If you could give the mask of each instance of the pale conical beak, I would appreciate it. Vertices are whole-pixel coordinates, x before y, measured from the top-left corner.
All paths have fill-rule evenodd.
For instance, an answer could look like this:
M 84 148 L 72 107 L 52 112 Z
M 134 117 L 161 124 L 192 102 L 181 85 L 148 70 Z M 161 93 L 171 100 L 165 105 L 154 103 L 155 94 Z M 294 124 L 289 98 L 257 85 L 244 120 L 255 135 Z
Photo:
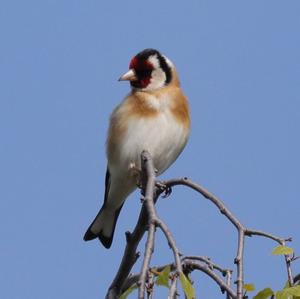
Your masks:
M 137 79 L 135 72 L 133 69 L 130 69 L 129 71 L 122 75 L 119 79 L 119 81 L 136 81 Z

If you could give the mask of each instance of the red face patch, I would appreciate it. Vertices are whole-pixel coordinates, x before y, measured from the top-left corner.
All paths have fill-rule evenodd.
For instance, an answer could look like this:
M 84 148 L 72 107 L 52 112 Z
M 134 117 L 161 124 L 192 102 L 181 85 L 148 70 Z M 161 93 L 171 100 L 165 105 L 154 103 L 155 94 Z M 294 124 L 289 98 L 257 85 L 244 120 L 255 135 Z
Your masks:
M 146 88 L 149 84 L 150 83 L 152 70 L 154 69 L 152 63 L 147 60 L 143 60 L 139 59 L 136 56 L 132 58 L 132 59 L 129 66 L 130 69 L 134 69 L 135 72 L 137 77 L 137 81 L 133 81 L 132 80 L 131 85 L 137 88 Z
M 149 77 L 145 78 L 144 78 L 140 80 L 141 85 L 144 89 L 145 88 L 149 85 L 150 81 L 151 78 Z
M 130 62 L 129 67 L 129 69 L 135 69 L 136 65 L 137 67 L 138 59 L 135 57 L 134 56 Z
M 129 67 L 130 69 L 139 70 L 153 70 L 154 68 L 152 64 L 152 63 L 147 60 L 139 60 L 136 56 L 134 57 L 133 57 L 130 63 Z

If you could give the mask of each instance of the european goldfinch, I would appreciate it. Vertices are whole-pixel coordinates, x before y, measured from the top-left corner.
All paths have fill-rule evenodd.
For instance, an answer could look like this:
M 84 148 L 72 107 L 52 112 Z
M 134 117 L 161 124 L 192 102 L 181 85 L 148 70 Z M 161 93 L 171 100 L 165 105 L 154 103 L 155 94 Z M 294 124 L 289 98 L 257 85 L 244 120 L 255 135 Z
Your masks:
M 147 150 L 151 155 L 158 175 L 164 172 L 177 158 L 187 143 L 190 127 L 190 121 L 188 103 L 182 91 L 174 65 L 169 59 L 158 51 L 153 49 L 145 49 L 132 58 L 129 69 L 119 80 L 126 80 L 130 82 L 131 92 L 114 110 L 110 118 L 107 142 L 107 154 L 108 162 L 105 183 L 105 189 L 104 202 L 99 212 L 85 234 L 83 239 L 86 241 L 98 238 L 106 248 L 110 248 L 112 241 L 117 219 L 125 200 L 137 187 L 136 170 L 141 168 L 140 155 L 143 150 Z

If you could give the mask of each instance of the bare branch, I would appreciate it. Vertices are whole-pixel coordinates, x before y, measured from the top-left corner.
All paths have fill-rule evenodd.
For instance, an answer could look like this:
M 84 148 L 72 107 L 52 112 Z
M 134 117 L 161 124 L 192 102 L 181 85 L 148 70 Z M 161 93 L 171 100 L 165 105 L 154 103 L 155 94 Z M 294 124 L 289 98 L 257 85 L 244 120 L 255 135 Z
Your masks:
M 166 181 L 162 183 L 168 187 L 172 187 L 178 185 L 183 185 L 187 186 L 200 193 L 214 204 L 215 204 L 222 214 L 224 214 L 237 229 L 243 227 L 243 226 L 240 222 L 230 211 L 221 200 L 207 190 L 201 186 L 197 184 L 194 183 L 186 178 L 181 178 L 183 179 L 174 179 Z
M 185 260 L 185 265 L 186 267 L 190 267 L 191 269 L 195 269 L 205 273 L 215 281 L 220 287 L 222 291 L 226 291 L 231 297 L 232 299 L 236 299 L 238 298 L 234 291 L 216 274 L 210 269 L 208 265 L 202 264 L 195 262 L 192 260 Z
M 170 290 L 168 295 L 168 299 L 176 299 L 177 295 L 177 284 L 178 278 L 176 277 L 174 277 L 171 284 Z
M 235 263 L 237 268 L 237 278 L 235 282 L 237 285 L 237 299 L 243 299 L 244 270 L 244 263 L 243 259 L 244 253 L 244 246 L 245 236 L 249 236 L 256 235 L 261 236 L 272 239 L 280 244 L 284 244 L 285 241 L 289 241 L 290 238 L 286 239 L 282 238 L 260 231 L 247 229 L 231 211 L 227 208 L 223 202 L 214 195 L 207 190 L 201 186 L 185 178 L 179 179 L 174 179 L 162 182 L 167 188 L 171 188 L 177 185 L 182 185 L 187 186 L 200 193 L 207 199 L 213 203 L 219 210 L 236 228 L 238 232 L 238 239 L 237 254 L 235 259 Z M 285 255 L 285 259 L 288 275 L 288 280 L 291 287 L 293 284 L 291 266 L 291 261 L 288 255 Z
M 153 298 L 154 282 L 154 274 L 151 273 L 151 271 L 148 271 L 148 275 L 147 284 L 147 299 L 151 299 Z
M 244 258 L 243 260 L 244 254 L 244 243 L 245 237 L 244 230 L 241 226 L 239 229 L 238 227 L 238 244 L 237 255 L 234 261 L 237 267 L 237 278 L 235 282 L 237 285 L 237 297 L 238 299 L 242 299 L 243 298 L 243 294 L 244 274 Z
M 145 290 L 146 286 L 148 298 L 152 298 L 155 271 L 151 273 L 150 266 L 151 259 L 154 249 L 155 233 L 156 227 L 160 228 L 165 236 L 172 251 L 174 256 L 174 263 L 170 264 L 172 275 L 172 281 L 168 298 L 175 299 L 177 295 L 177 283 L 179 275 L 184 271 L 191 272 L 195 270 L 201 271 L 213 279 L 227 295 L 226 299 L 243 299 L 244 273 L 244 249 L 245 237 L 258 236 L 268 238 L 282 245 L 283 245 L 292 238 L 281 238 L 266 232 L 247 228 L 240 221 L 225 205 L 220 199 L 201 186 L 185 178 L 179 179 L 174 179 L 163 182 L 155 181 L 155 170 L 151 157 L 148 152 L 144 151 L 141 155 L 142 167 L 142 192 L 144 195 L 143 206 L 136 226 L 132 234 L 126 232 L 126 238 L 127 242 L 122 261 L 117 274 L 110 287 L 105 299 L 113 299 L 118 297 L 133 284 L 137 283 L 139 287 L 139 299 L 144 299 Z M 186 256 L 181 259 L 179 251 L 171 232 L 168 227 L 158 215 L 155 208 L 155 204 L 160 194 L 164 192 L 166 196 L 171 194 L 172 188 L 177 185 L 183 185 L 189 187 L 198 192 L 215 205 L 218 209 L 234 226 L 238 231 L 237 253 L 234 261 L 237 269 L 236 278 L 236 294 L 231 287 L 232 270 L 225 269 L 212 262 L 209 258 L 201 256 Z M 133 275 L 129 275 L 130 272 L 139 255 L 136 251 L 138 245 L 147 229 L 148 229 L 145 251 L 140 274 Z M 291 263 L 298 258 L 290 255 L 285 255 L 285 261 L 287 269 L 289 285 L 293 285 L 293 279 L 291 267 Z M 225 278 L 224 280 L 215 273 L 214 270 L 220 271 Z M 162 271 L 167 265 L 157 268 L 157 271 Z
M 223 276 L 226 276 L 228 272 L 232 273 L 232 270 L 228 269 L 225 269 L 213 262 L 212 262 L 210 258 L 201 256 L 184 256 L 186 257 L 182 258 L 183 261 L 187 259 L 190 260 L 195 260 L 203 262 L 208 265 L 211 270 L 213 270 L 215 269 L 222 273 Z
M 146 277 L 147 271 L 148 271 L 151 258 L 154 249 L 155 227 L 155 221 L 156 213 L 154 203 L 155 174 L 155 170 L 150 156 L 146 152 L 142 152 L 141 156 L 142 174 L 144 174 L 144 177 L 142 177 L 144 188 L 144 195 L 145 193 L 144 202 L 147 209 L 148 217 L 148 233 L 145 251 L 144 258 L 141 270 L 141 273 L 138 285 L 139 285 L 139 293 L 138 298 L 143 299 L 144 297 Z
M 144 258 L 142 266 L 141 271 L 140 277 L 138 285 L 139 285 L 139 298 L 144 298 L 145 285 L 147 272 L 148 272 L 150 262 L 152 254 L 154 250 L 154 239 L 155 229 L 155 225 L 151 224 L 148 231 L 148 235 L 146 245 Z
M 209 276 L 220 286 L 221 290 L 226 292 L 232 299 L 237 299 L 236 295 L 230 286 L 231 270 L 222 268 L 209 260 L 209 259 L 198 256 L 194 256 L 188 257 L 182 257 L 182 266 L 190 272 L 195 271 L 193 270 L 198 270 L 205 273 Z M 175 296 L 176 285 L 178 280 L 178 276 L 177 271 L 176 273 L 172 273 L 171 278 L 172 281 L 168 299 L 173 297 L 170 296 Z M 133 285 L 138 282 L 140 274 L 136 274 L 130 276 L 124 285 L 124 291 L 129 288 Z M 151 268 L 156 270 L 156 272 L 160 272 L 168 266 L 170 266 L 171 271 L 177 270 L 175 263 L 159 266 Z M 221 279 L 218 275 L 213 272 L 212 265 L 214 265 L 214 268 L 222 273 L 223 271 L 227 272 L 226 275 L 226 282 Z M 199 263 L 203 261 L 204 265 Z M 176 280 L 176 283 L 173 281 Z M 226 285 L 226 287 L 223 286 Z
M 294 285 L 294 281 L 291 267 L 292 257 L 291 257 L 287 254 L 284 255 L 285 261 L 288 277 L 288 282 L 290 287 L 292 287 Z M 280 244 L 285 245 L 285 241 L 284 241 Z
M 228 287 L 231 287 L 231 280 L 232 274 L 232 270 L 227 270 L 226 273 L 227 271 L 226 276 L 226 283 Z M 228 292 L 227 293 L 226 299 L 232 299 L 232 298 Z
M 155 204 L 153 198 L 155 191 L 155 171 L 154 167 L 153 162 L 149 153 L 144 150 L 141 155 L 142 173 L 146 174 L 145 175 L 145 181 L 146 181 L 144 194 L 145 194 L 144 202 L 147 209 L 148 215 L 148 224 L 149 226 L 145 252 L 141 273 L 138 285 L 139 285 L 139 293 L 138 298 L 143 299 L 144 297 L 146 276 L 147 271 L 148 271 L 154 247 L 155 227 L 159 227 L 164 234 L 173 252 L 176 266 L 178 274 L 182 273 L 182 269 L 181 262 L 179 252 L 171 233 L 167 226 L 158 216 L 155 208 Z
M 178 276 L 182 271 L 182 269 L 180 257 L 180 253 L 175 243 L 175 241 L 170 231 L 167 226 L 162 220 L 158 219 L 157 219 L 156 223 L 158 227 L 160 227 L 166 238 L 171 249 L 172 249 L 175 261 L 177 272 Z
M 292 259 L 293 262 L 299 259 L 300 259 L 300 256 L 293 256 Z
M 123 291 L 122 287 L 139 255 L 136 251 L 138 245 L 144 234 L 146 230 L 147 222 L 147 213 L 145 205 L 143 205 L 139 218 L 133 233 L 126 232 L 126 239 L 127 243 L 124 252 L 122 260 L 117 273 L 106 295 L 105 299 L 113 299 L 117 298 L 121 295 Z
M 245 235 L 250 237 L 254 235 L 259 236 L 260 236 L 271 239 L 282 245 L 287 241 L 292 241 L 292 238 L 285 238 L 287 239 L 281 238 L 276 236 L 262 231 L 246 228 L 245 231 Z
M 138 245 L 147 229 L 148 219 L 148 214 L 146 206 L 144 202 L 136 225 L 132 233 L 126 232 L 126 241 L 127 241 L 122 260 L 117 273 L 106 295 L 106 299 L 115 299 L 125 291 L 129 288 L 124 288 L 124 284 L 127 283 L 130 272 L 138 257 L 139 257 L 139 253 L 136 252 Z M 156 202 L 158 197 L 160 193 L 156 193 L 154 199 L 154 203 Z M 131 284 L 128 285 L 131 286 Z

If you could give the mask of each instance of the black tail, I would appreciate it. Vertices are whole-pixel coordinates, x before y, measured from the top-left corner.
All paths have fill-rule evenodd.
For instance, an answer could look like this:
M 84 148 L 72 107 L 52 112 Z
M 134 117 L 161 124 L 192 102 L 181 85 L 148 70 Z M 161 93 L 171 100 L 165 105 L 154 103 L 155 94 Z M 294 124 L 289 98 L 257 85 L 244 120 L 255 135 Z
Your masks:
M 121 207 L 112 215 L 113 216 L 106 214 L 105 206 L 104 208 L 103 206 L 92 223 L 89 227 L 85 234 L 83 239 L 86 241 L 92 240 L 96 238 L 98 238 L 105 248 L 110 248 L 112 243 L 115 229 L 117 220 L 123 205 L 122 203 Z M 104 230 L 109 231 L 109 234 L 104 234 Z

